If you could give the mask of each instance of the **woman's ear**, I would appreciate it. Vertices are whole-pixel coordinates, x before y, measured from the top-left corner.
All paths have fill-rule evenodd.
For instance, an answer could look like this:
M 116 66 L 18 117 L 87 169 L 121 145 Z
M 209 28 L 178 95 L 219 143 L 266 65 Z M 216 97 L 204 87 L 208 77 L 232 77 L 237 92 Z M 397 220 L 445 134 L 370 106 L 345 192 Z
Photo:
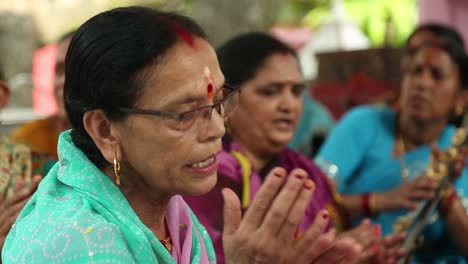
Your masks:
M 3 80 L 0 80 L 0 109 L 3 109 L 7 104 L 11 95 L 11 91 L 9 86 L 7 82 Z
M 115 136 L 116 132 L 117 131 L 113 131 L 113 127 L 110 121 L 102 110 L 93 110 L 85 113 L 83 119 L 84 127 L 86 131 L 90 136 L 95 143 L 97 147 L 101 152 L 104 157 L 109 163 L 113 163 L 114 159 L 120 161 L 121 157 L 121 151 L 118 137 Z

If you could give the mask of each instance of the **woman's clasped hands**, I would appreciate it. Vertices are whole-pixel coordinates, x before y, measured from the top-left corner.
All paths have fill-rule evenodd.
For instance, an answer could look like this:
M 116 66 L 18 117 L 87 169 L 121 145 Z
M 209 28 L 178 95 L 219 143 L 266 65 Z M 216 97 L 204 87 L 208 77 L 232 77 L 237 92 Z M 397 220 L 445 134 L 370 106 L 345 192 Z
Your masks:
M 281 168 L 275 168 L 270 172 L 260 190 L 252 202 L 252 203 L 242 219 L 239 199 L 236 194 L 229 189 L 223 189 L 224 205 L 224 225 L 223 240 L 226 263 L 312 263 L 316 264 L 343 263 L 355 263 L 362 250 L 361 246 L 350 237 L 337 238 L 333 230 L 326 233 L 324 231 L 328 225 L 330 216 L 327 211 L 323 210 L 318 213 L 313 224 L 300 237 L 296 237 L 296 231 L 302 219 L 307 206 L 315 190 L 315 185 L 307 176 L 306 171 L 299 169 L 294 169 L 287 178 L 285 170 Z

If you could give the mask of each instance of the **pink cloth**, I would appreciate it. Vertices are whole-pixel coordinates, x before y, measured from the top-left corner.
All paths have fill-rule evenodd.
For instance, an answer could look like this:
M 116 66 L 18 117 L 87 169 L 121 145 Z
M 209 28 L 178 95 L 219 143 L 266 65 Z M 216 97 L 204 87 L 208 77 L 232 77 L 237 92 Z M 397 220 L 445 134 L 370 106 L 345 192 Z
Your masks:
M 191 260 L 193 240 L 193 226 L 194 224 L 190 215 L 190 210 L 182 197 L 178 195 L 171 198 L 166 214 L 166 219 L 172 243 L 172 255 L 176 261 L 176 263 L 183 264 L 192 264 Z M 200 244 L 201 255 L 199 264 L 214 264 L 214 261 L 210 262 L 207 255 L 207 250 L 203 238 L 200 233 L 197 232 L 197 236 Z

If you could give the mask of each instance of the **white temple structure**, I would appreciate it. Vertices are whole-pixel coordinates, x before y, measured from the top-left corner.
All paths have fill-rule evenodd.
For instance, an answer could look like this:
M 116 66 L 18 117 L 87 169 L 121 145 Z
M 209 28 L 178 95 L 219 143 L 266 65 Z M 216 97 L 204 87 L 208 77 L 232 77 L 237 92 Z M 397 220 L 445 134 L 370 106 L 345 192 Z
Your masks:
M 333 0 L 332 11 L 332 16 L 329 20 L 322 24 L 318 32 L 314 34 L 310 42 L 305 45 L 299 52 L 299 56 L 304 77 L 307 80 L 312 80 L 316 77 L 318 69 L 318 63 L 316 59 L 315 54 L 323 52 L 346 50 L 366 49 L 370 47 L 369 39 L 361 32 L 359 28 L 352 20 L 348 18 L 344 9 L 342 0 Z

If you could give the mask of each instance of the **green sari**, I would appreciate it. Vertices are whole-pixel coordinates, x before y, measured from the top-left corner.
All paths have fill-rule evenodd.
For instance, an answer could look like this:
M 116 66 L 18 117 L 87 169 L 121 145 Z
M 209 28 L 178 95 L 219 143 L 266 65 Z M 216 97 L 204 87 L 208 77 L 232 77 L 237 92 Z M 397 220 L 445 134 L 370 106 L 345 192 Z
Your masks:
M 3 249 L 2 256 L 2 263 L 123 263 L 216 263 L 215 256 L 211 241 L 206 231 L 180 196 L 172 197 L 166 213 L 166 219 L 173 246 L 171 255 L 158 239 L 140 220 L 124 196 L 113 182 L 96 167 L 71 141 L 70 131 L 66 131 L 59 137 L 59 161 L 42 181 L 38 190 L 24 208 L 8 236 Z

